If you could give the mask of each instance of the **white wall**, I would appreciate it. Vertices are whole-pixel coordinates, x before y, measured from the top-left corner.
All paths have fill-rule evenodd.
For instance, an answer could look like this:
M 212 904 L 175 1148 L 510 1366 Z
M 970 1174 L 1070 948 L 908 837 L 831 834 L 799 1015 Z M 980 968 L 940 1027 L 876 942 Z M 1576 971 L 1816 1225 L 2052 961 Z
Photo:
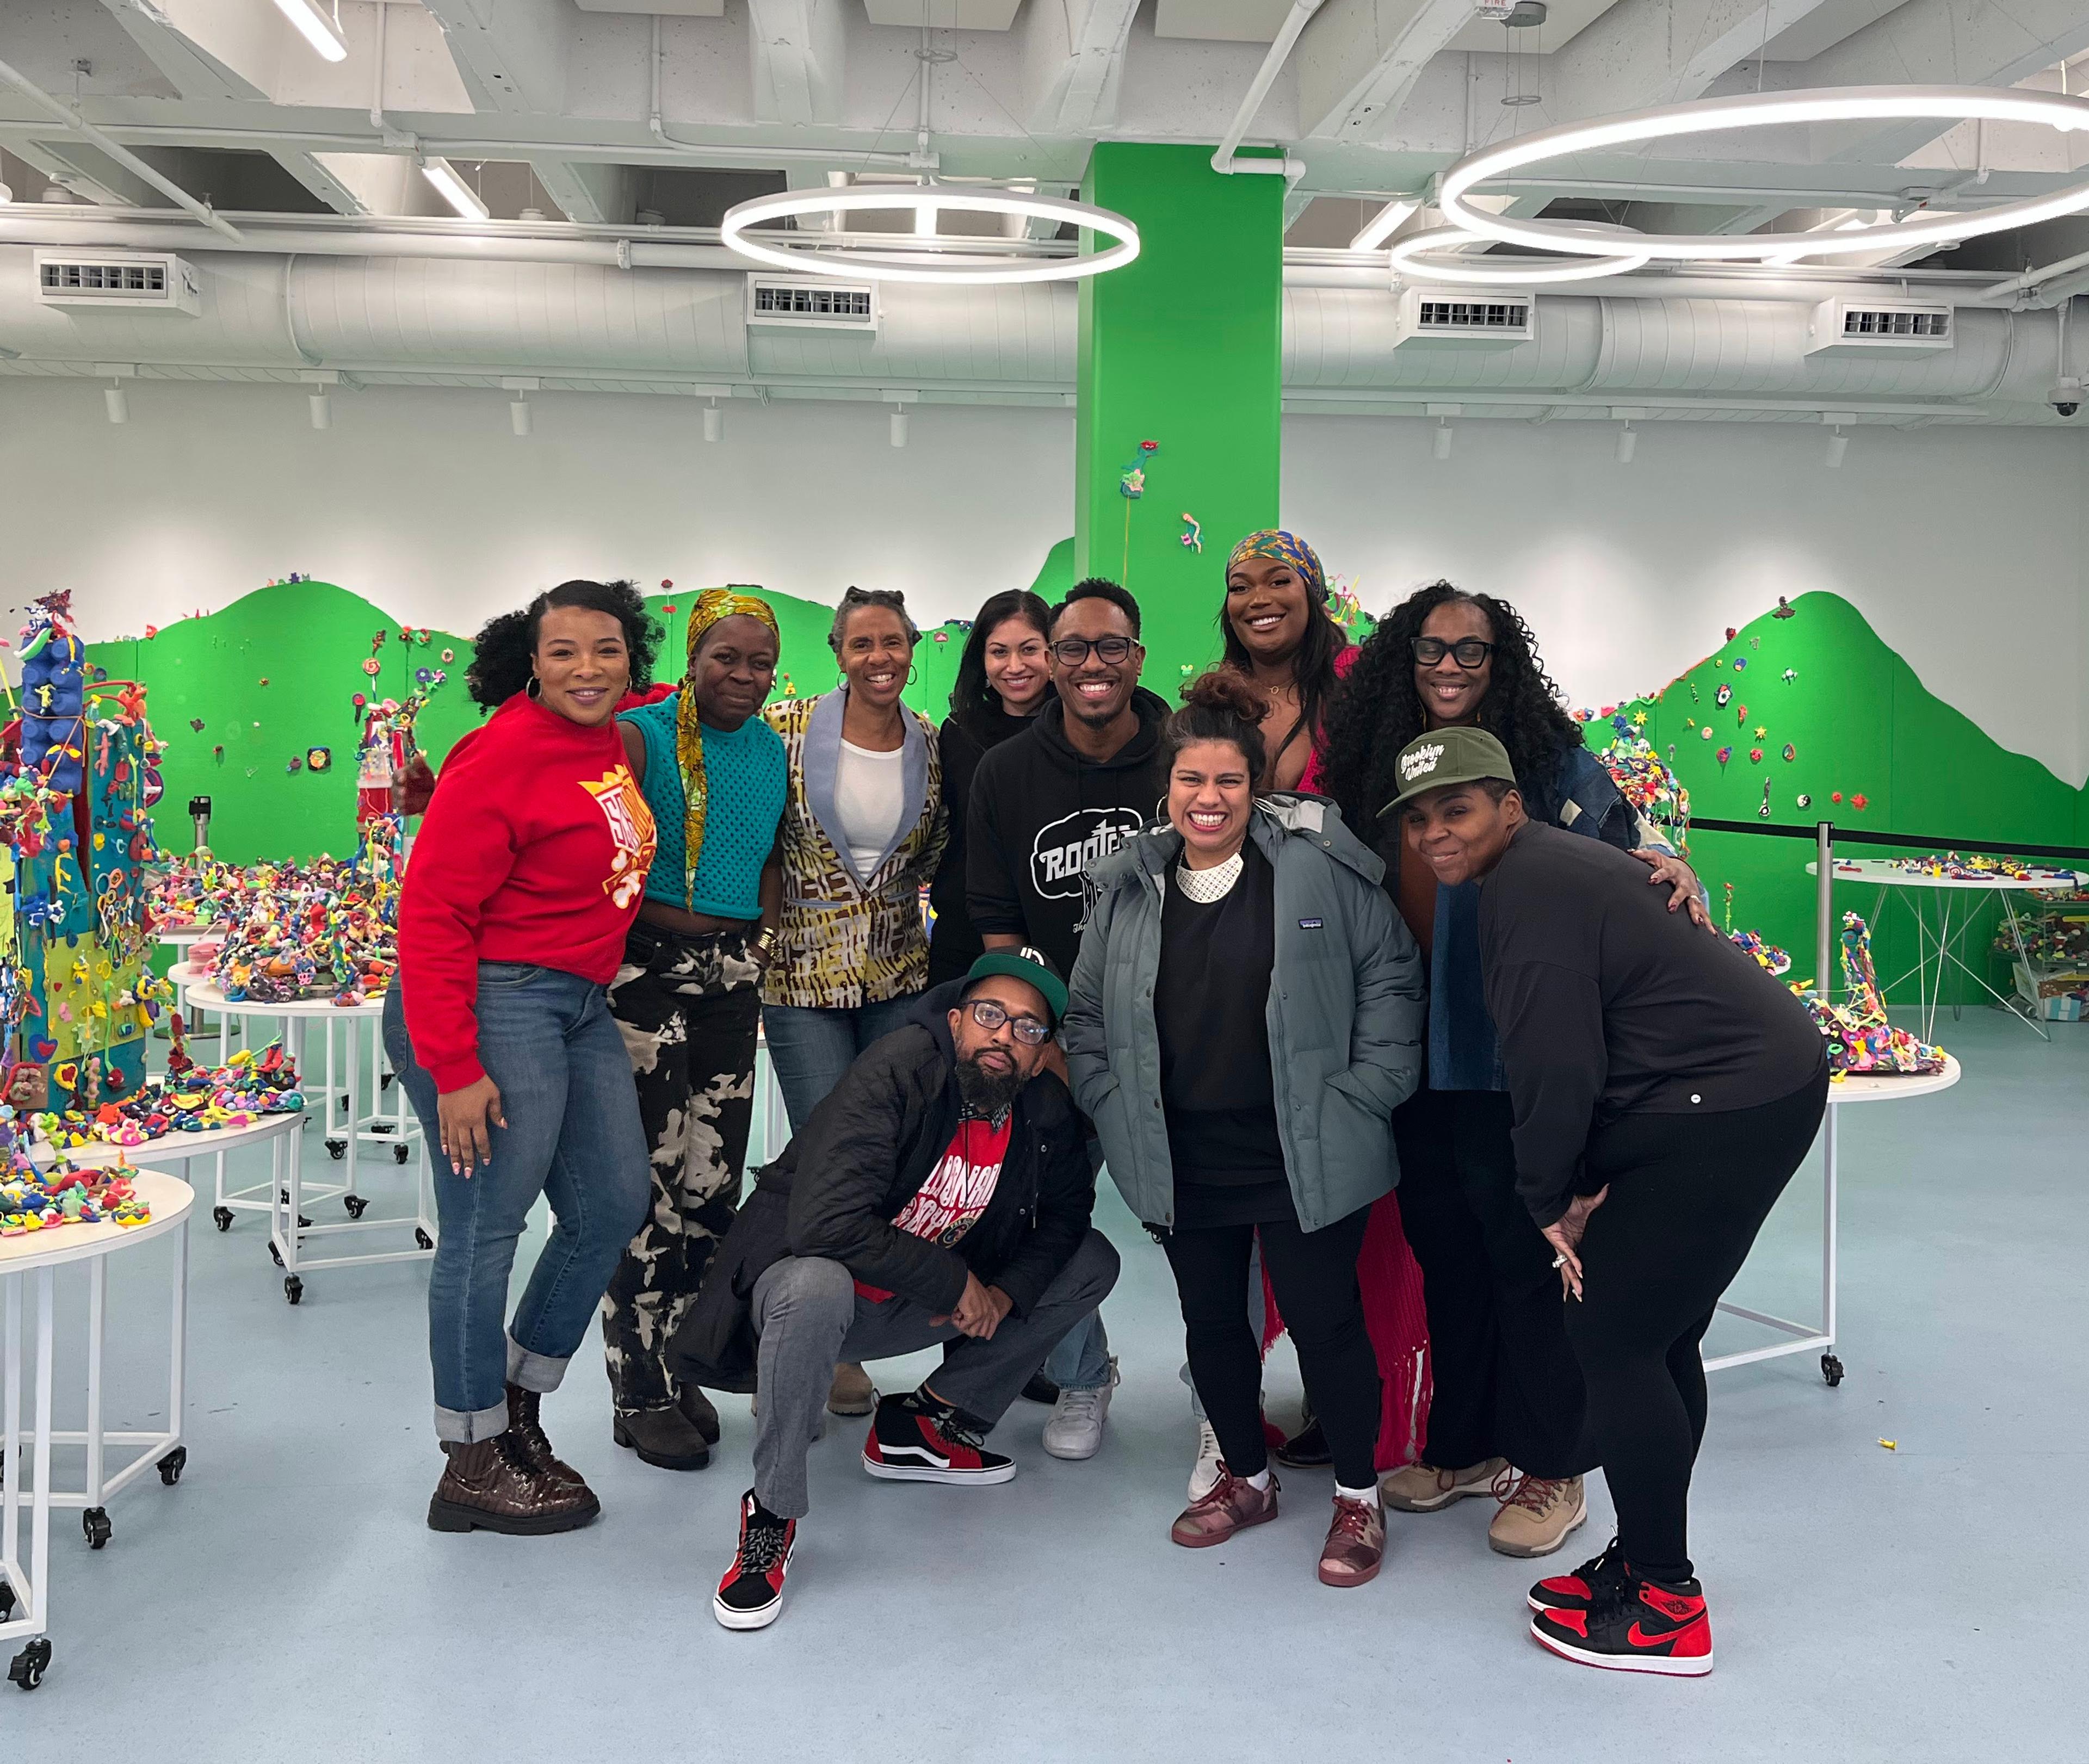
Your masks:
M 94 382 L 0 379 L 0 528 L 10 603 L 71 585 L 90 635 L 105 637 L 230 600 L 294 569 L 339 582 L 407 621 L 462 629 L 568 575 L 628 574 L 645 583 L 749 580 L 823 601 L 848 584 L 902 587 L 927 618 L 966 614 L 990 591 L 1024 583 L 1072 524 L 1072 417 L 1064 410 L 919 407 L 905 450 L 888 446 L 885 409 L 870 404 L 735 403 L 723 444 L 706 446 L 694 403 L 657 396 L 542 394 L 528 439 L 510 435 L 504 394 L 395 387 L 336 394 L 332 430 L 308 428 L 302 388 L 145 383 L 131 387 L 129 425 L 109 426 Z M 2089 435 L 1990 428 L 1857 431 L 1842 469 L 1825 470 L 1821 431 L 1791 425 L 1646 423 L 1633 465 L 1616 464 L 1611 424 L 1461 422 L 1452 461 L 1434 460 L 1427 424 L 1399 419 L 1296 417 L 1286 420 L 1285 515 L 1375 610 L 1438 575 L 1508 596 L 1526 611 L 1570 696 L 1594 704 L 1662 683 L 1718 646 L 1726 627 L 1815 588 L 1850 598 L 1936 693 L 2075 786 L 2089 773 L 2084 508 Z M 1216 580 L 1229 523 L 1203 510 Z

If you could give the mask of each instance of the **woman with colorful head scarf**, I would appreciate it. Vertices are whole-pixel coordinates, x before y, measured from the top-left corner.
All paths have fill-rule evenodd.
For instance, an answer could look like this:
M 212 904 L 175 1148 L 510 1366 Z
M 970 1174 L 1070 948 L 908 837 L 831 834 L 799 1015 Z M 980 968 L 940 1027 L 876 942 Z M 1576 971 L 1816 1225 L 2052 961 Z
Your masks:
M 774 683 L 780 647 L 777 619 L 764 600 L 731 588 L 701 593 L 689 614 L 686 673 L 676 692 L 622 714 L 618 731 L 658 826 L 658 847 L 609 1000 L 635 1071 L 641 1121 L 650 1150 L 652 1210 L 613 1277 L 603 1304 L 603 1329 L 615 1406 L 614 1438 L 646 1462 L 672 1470 L 701 1468 L 719 1429 L 714 1409 L 696 1385 L 679 1385 L 666 1368 L 666 1347 L 734 1217 L 751 1123 L 761 978 L 775 936 L 782 894 L 778 838 L 787 786 L 784 743 L 759 715 Z
M 1260 731 L 1269 757 L 1266 775 L 1255 781 L 1259 790 L 1318 790 L 1318 756 L 1326 713 L 1354 655 L 1347 632 L 1328 614 L 1329 595 L 1321 562 L 1310 544 L 1286 530 L 1267 529 L 1250 533 L 1236 545 L 1226 567 L 1226 591 L 1219 619 L 1224 641 L 1223 664 L 1245 675 L 1271 708 Z

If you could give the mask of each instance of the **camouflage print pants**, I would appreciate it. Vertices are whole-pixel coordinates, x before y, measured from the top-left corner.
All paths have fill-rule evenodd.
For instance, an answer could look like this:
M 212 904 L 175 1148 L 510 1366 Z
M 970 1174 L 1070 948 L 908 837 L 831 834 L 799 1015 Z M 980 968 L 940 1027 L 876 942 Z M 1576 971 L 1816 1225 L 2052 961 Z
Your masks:
M 665 1350 L 735 1216 L 751 1124 L 759 1000 L 759 972 L 740 931 L 688 936 L 641 923 L 634 925 L 608 998 L 633 1067 L 641 1120 L 650 1154 L 652 1205 L 650 1216 L 622 1259 L 603 1300 L 603 1332 L 612 1391 L 618 1406 L 628 1410 L 666 1406 L 676 1394 L 663 1361 Z

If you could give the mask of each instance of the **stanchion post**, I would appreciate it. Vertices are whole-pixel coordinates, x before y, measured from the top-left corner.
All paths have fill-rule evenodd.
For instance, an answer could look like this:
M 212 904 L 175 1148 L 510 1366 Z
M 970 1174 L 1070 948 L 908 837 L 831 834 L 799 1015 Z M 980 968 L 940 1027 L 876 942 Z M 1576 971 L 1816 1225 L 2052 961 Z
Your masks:
M 1824 820 L 1817 824 L 1817 963 L 1816 987 L 1823 1002 L 1833 1003 L 1830 964 L 1834 941 L 1832 901 L 1834 829 L 1831 823 Z

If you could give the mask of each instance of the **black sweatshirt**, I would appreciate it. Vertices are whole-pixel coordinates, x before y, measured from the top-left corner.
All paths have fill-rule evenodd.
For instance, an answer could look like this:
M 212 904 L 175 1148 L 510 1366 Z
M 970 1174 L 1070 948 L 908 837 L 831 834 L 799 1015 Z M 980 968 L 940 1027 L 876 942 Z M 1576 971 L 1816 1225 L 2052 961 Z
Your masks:
M 1158 815 L 1168 786 L 1158 735 L 1168 708 L 1156 695 L 1139 688 L 1131 701 L 1139 721 L 1136 732 L 1109 760 L 1097 764 L 1082 756 L 1066 737 L 1063 704 L 1055 700 L 1040 710 L 1030 729 L 991 749 L 977 766 L 970 799 L 967 837 L 967 899 L 973 927 L 980 936 L 1013 935 L 1044 952 L 1063 974 L 1072 973 L 1085 915 L 1083 874 L 1087 868 Z
M 1486 1004 L 1495 1027 L 1512 1102 L 1518 1189 L 1541 1228 L 1559 1218 L 1576 1190 L 1590 1134 L 1626 1115 L 1709 1115 L 1781 1100 L 1812 1080 L 1825 1058 L 1821 1038 L 1803 1004 L 1733 943 L 1666 910 L 1670 890 L 1649 885 L 1646 865 L 1608 845 L 1545 825 L 1525 824 L 1481 888 L 1479 931 Z
M 997 703 L 978 718 L 985 741 L 976 740 L 954 715 L 943 721 L 939 736 L 944 800 L 950 808 L 950 835 L 929 894 L 935 919 L 931 940 L 930 985 L 963 974 L 982 949 L 982 940 L 971 923 L 967 901 L 967 830 L 971 787 L 978 765 L 988 751 L 1030 730 L 1035 717 L 1010 717 Z

